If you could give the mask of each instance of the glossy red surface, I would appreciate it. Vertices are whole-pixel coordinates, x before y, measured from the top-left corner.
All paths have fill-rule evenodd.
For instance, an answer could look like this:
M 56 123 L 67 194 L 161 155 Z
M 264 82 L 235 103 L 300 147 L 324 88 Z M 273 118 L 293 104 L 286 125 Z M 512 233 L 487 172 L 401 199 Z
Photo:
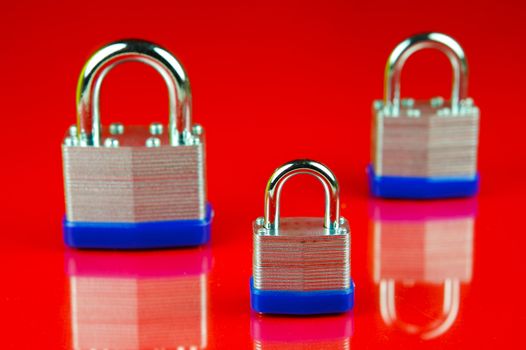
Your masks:
M 285 348 L 305 343 L 313 348 L 520 348 L 526 310 L 523 253 L 526 242 L 523 215 L 525 207 L 524 117 L 525 7 L 521 1 L 362 2 L 328 1 L 321 3 L 270 1 L 260 3 L 168 1 L 145 2 L 96 0 L 76 4 L 71 1 L 39 2 L 13 1 L 3 4 L 0 19 L 2 40 L 0 97 L 3 128 L 0 144 L 2 151 L 2 233 L 0 237 L 0 348 L 91 348 L 175 348 L 177 344 L 191 344 L 212 349 Z M 114 259 L 101 252 L 88 252 L 86 275 L 79 277 L 70 269 L 78 254 L 68 251 L 62 242 L 61 221 L 64 210 L 60 143 L 67 127 L 75 122 L 75 92 L 77 76 L 89 55 L 101 45 L 122 37 L 141 37 L 158 42 L 180 58 L 192 79 L 195 119 L 207 130 L 209 198 L 216 208 L 209 270 L 194 250 L 115 254 Z M 443 31 L 455 37 L 465 49 L 471 69 L 469 92 L 481 109 L 480 160 L 482 182 L 474 213 L 464 208 L 465 199 L 445 202 L 450 210 L 460 208 L 460 214 L 426 215 L 405 216 L 405 204 L 389 203 L 394 209 L 386 218 L 371 216 L 371 210 L 382 210 L 382 204 L 368 197 L 364 170 L 369 158 L 371 100 L 381 97 L 384 63 L 391 49 L 406 36 L 425 30 Z M 356 284 L 356 306 L 353 314 L 307 319 L 261 317 L 250 313 L 248 283 L 251 272 L 251 221 L 263 214 L 264 187 L 274 168 L 289 160 L 306 156 L 326 163 L 338 176 L 342 190 L 342 214 L 350 220 L 352 232 L 352 274 Z M 105 82 L 102 99 L 102 120 L 141 124 L 163 119 L 168 110 L 162 80 L 147 67 L 131 64 L 117 68 Z M 448 94 L 451 80 L 446 58 L 425 51 L 412 57 L 404 73 L 403 95 L 419 97 Z M 286 185 L 282 215 L 321 215 L 322 191 L 314 180 L 300 178 Z M 165 268 L 184 255 L 193 256 L 187 270 Z

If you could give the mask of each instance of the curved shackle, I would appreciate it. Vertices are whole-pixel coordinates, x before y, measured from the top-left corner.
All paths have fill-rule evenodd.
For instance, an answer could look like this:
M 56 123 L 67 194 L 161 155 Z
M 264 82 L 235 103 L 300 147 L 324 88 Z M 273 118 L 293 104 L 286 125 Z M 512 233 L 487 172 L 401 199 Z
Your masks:
M 280 197 L 282 188 L 286 181 L 299 174 L 306 174 L 314 176 L 322 183 L 325 193 L 325 205 L 324 228 L 329 229 L 337 229 L 339 226 L 339 185 L 335 176 L 329 168 L 322 164 L 315 161 L 305 159 L 291 161 L 276 169 L 269 180 L 266 188 L 265 203 L 265 227 L 268 229 L 279 229 L 280 209 Z
M 409 333 L 418 334 L 423 339 L 429 340 L 437 337 L 447 332 L 454 323 L 458 316 L 460 305 L 460 281 L 457 279 L 445 279 L 443 287 L 443 295 L 442 316 L 426 325 L 417 325 L 400 320 L 397 314 L 395 302 L 395 280 L 381 280 L 380 285 L 380 292 L 379 296 L 381 317 L 387 325 L 394 325 Z
M 154 68 L 163 78 L 168 89 L 169 99 L 169 129 L 170 145 L 185 144 L 191 136 L 191 93 L 189 79 L 183 67 L 173 55 L 163 48 L 153 43 L 147 41 L 130 39 L 113 42 L 103 47 L 91 56 L 82 70 L 78 81 L 76 98 L 77 108 L 77 130 L 79 138 L 84 138 L 88 145 L 101 146 L 100 99 L 100 90 L 103 81 L 108 72 L 118 64 L 131 61 L 142 62 Z
M 402 69 L 407 59 L 414 53 L 420 50 L 429 48 L 436 49 L 442 52 L 448 57 L 453 69 L 453 78 L 451 98 L 451 107 L 453 113 L 458 113 L 460 109 L 460 102 L 467 97 L 468 71 L 467 61 L 462 47 L 454 39 L 449 36 L 444 34 L 431 32 L 416 35 L 409 38 L 397 45 L 388 58 L 385 69 L 384 105 L 392 108 L 393 115 L 398 115 L 400 108 L 400 81 Z

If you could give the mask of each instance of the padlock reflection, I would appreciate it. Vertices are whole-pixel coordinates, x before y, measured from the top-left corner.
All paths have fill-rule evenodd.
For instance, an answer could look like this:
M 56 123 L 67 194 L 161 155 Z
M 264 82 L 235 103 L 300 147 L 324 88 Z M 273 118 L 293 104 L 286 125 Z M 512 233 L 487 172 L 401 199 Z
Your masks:
M 73 349 L 203 349 L 207 347 L 207 320 L 208 300 L 207 278 L 210 267 L 210 253 L 208 247 L 172 251 L 123 253 L 115 252 L 68 251 L 66 259 L 69 276 L 71 303 L 71 323 Z
M 348 313 L 319 317 L 292 317 L 274 316 L 252 313 L 251 318 L 251 333 L 254 345 L 254 349 L 278 349 L 282 350 L 291 349 L 350 349 L 350 342 L 353 332 L 353 313 Z
M 475 199 L 435 202 L 398 202 L 377 200 L 370 203 L 374 278 L 379 287 L 379 306 L 382 319 L 386 325 L 419 336 L 423 339 L 432 339 L 445 333 L 454 324 L 459 312 L 461 300 L 461 285 L 470 283 L 472 275 L 474 228 L 476 205 Z

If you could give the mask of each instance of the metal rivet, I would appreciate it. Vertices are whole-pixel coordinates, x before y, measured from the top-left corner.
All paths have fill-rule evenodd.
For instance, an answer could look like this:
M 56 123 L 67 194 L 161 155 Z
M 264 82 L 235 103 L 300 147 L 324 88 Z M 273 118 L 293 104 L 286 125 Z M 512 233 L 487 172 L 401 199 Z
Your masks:
M 160 123 L 151 123 L 149 128 L 151 136 L 152 135 L 162 135 L 163 131 L 163 125 Z
M 345 224 L 346 221 L 344 217 L 340 217 L 339 220 L 339 224 L 341 225 Z
M 87 146 L 88 146 L 88 139 L 87 135 L 85 131 L 82 131 L 78 140 L 77 140 L 79 145 L 84 147 Z
M 155 137 L 151 137 L 146 140 L 146 147 L 159 147 L 161 144 L 161 142 L 159 138 Z
M 258 217 L 255 222 L 256 222 L 256 224 L 261 226 L 262 225 L 264 224 L 265 220 L 263 217 Z
M 383 101 L 381 100 L 375 100 L 373 103 L 373 108 L 376 110 L 381 110 L 383 107 Z
M 471 98 L 465 98 L 465 99 L 461 101 L 461 103 L 463 106 L 470 107 L 474 106 L 474 100 Z
M 71 137 L 67 137 L 66 139 L 65 137 L 64 144 L 67 146 L 73 146 L 75 145 L 75 141 L 74 141 L 75 139 Z
M 69 135 L 72 137 L 77 137 L 77 126 L 75 125 L 71 125 L 69 128 Z
M 265 235 L 267 234 L 267 230 L 264 228 L 260 228 L 257 230 L 257 234 L 261 235 Z
M 445 101 L 443 97 L 439 96 L 431 98 L 430 103 L 431 107 L 436 108 L 441 107 L 444 103 Z
M 409 117 L 416 118 L 420 117 L 421 113 L 419 109 L 408 109 L 407 112 L 407 116 Z
M 402 100 L 401 98 L 401 103 L 402 107 L 407 107 L 405 108 L 412 107 L 413 107 L 415 103 L 415 100 L 411 98 L 403 98 Z
M 104 142 L 104 146 L 106 147 L 113 148 L 119 147 L 119 140 L 118 140 L 114 138 L 106 138 Z
M 204 131 L 202 126 L 199 124 L 195 124 L 192 128 L 192 132 L 195 136 L 199 136 L 202 135 L 203 131 Z
M 447 116 L 451 115 L 451 111 L 450 108 L 444 107 L 446 108 L 442 108 L 437 111 L 437 115 L 440 116 Z
M 124 127 L 122 123 L 111 123 L 109 127 L 110 134 L 113 135 L 120 135 L 124 133 Z
M 347 228 L 340 228 L 339 231 L 340 234 L 347 234 L 349 232 Z

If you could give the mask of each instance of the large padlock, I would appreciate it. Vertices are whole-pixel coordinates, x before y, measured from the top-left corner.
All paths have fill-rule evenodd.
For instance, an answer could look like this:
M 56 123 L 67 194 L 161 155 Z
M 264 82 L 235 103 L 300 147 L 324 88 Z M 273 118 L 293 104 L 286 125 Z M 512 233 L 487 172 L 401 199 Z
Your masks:
M 474 224 L 476 209 L 476 202 L 469 199 L 441 202 L 411 203 L 400 203 L 388 201 L 372 201 L 371 206 L 371 230 L 373 245 L 373 267 L 375 283 L 379 285 L 379 307 L 381 316 L 387 326 L 427 339 L 435 338 L 447 332 L 454 323 L 458 315 L 461 301 L 461 284 L 469 284 L 472 276 L 473 257 Z M 421 291 L 432 291 L 439 287 L 442 291 L 442 305 L 438 312 L 433 312 L 428 293 L 414 293 L 413 298 L 423 298 L 424 309 L 420 309 L 414 304 L 419 300 L 408 300 L 409 308 L 427 316 L 425 320 L 409 321 L 400 316 L 398 304 L 407 298 L 397 298 L 397 288 L 409 287 L 414 288 L 419 287 Z
M 130 350 L 153 349 L 205 349 L 208 344 L 208 276 L 211 265 L 210 250 L 208 246 L 173 251 L 149 252 L 102 252 L 78 250 L 68 251 L 66 255 L 66 265 L 69 278 L 71 309 L 71 334 L 72 348 L 78 350 L 126 349 Z
M 479 110 L 474 104 L 472 99 L 467 97 L 468 69 L 466 58 L 462 47 L 451 37 L 438 33 L 427 33 L 414 36 L 400 43 L 393 51 L 387 61 L 385 72 L 385 89 L 383 101 L 375 101 L 373 105 L 372 148 L 372 164 L 367 168 L 372 195 L 389 198 L 438 198 L 471 196 L 478 192 L 479 176 L 477 170 L 477 156 L 479 125 Z M 415 52 L 427 48 L 437 49 L 447 55 L 453 69 L 453 84 L 450 102 L 438 97 L 428 100 L 400 99 L 400 79 L 402 69 L 407 59 Z
M 212 210 L 206 197 L 205 158 L 205 146 L 202 126 L 191 124 L 191 92 L 187 74 L 177 59 L 166 50 L 150 42 L 135 40 L 126 40 L 112 43 L 100 49 L 89 59 L 80 75 L 77 93 L 77 125 L 71 127 L 62 146 L 66 207 L 66 217 L 64 221 L 64 236 L 67 244 L 74 247 L 90 248 L 134 249 L 200 245 L 209 241 Z M 168 129 L 159 123 L 153 123 L 149 126 L 125 126 L 116 122 L 108 127 L 101 127 L 99 105 L 100 88 L 105 76 L 116 65 L 129 61 L 136 61 L 152 66 L 163 78 L 169 91 L 169 116 Z
M 287 163 L 277 169 L 270 178 L 266 188 L 264 217 L 256 219 L 253 225 L 253 276 L 251 280 L 251 306 L 257 312 L 279 314 L 316 314 L 344 312 L 353 308 L 354 298 L 354 285 L 351 279 L 350 248 L 350 231 L 348 221 L 339 215 L 339 186 L 336 178 L 329 168 L 317 162 L 309 160 L 295 160 Z M 325 218 L 288 217 L 280 219 L 279 203 L 282 186 L 287 180 L 298 174 L 312 175 L 322 183 L 325 191 Z

